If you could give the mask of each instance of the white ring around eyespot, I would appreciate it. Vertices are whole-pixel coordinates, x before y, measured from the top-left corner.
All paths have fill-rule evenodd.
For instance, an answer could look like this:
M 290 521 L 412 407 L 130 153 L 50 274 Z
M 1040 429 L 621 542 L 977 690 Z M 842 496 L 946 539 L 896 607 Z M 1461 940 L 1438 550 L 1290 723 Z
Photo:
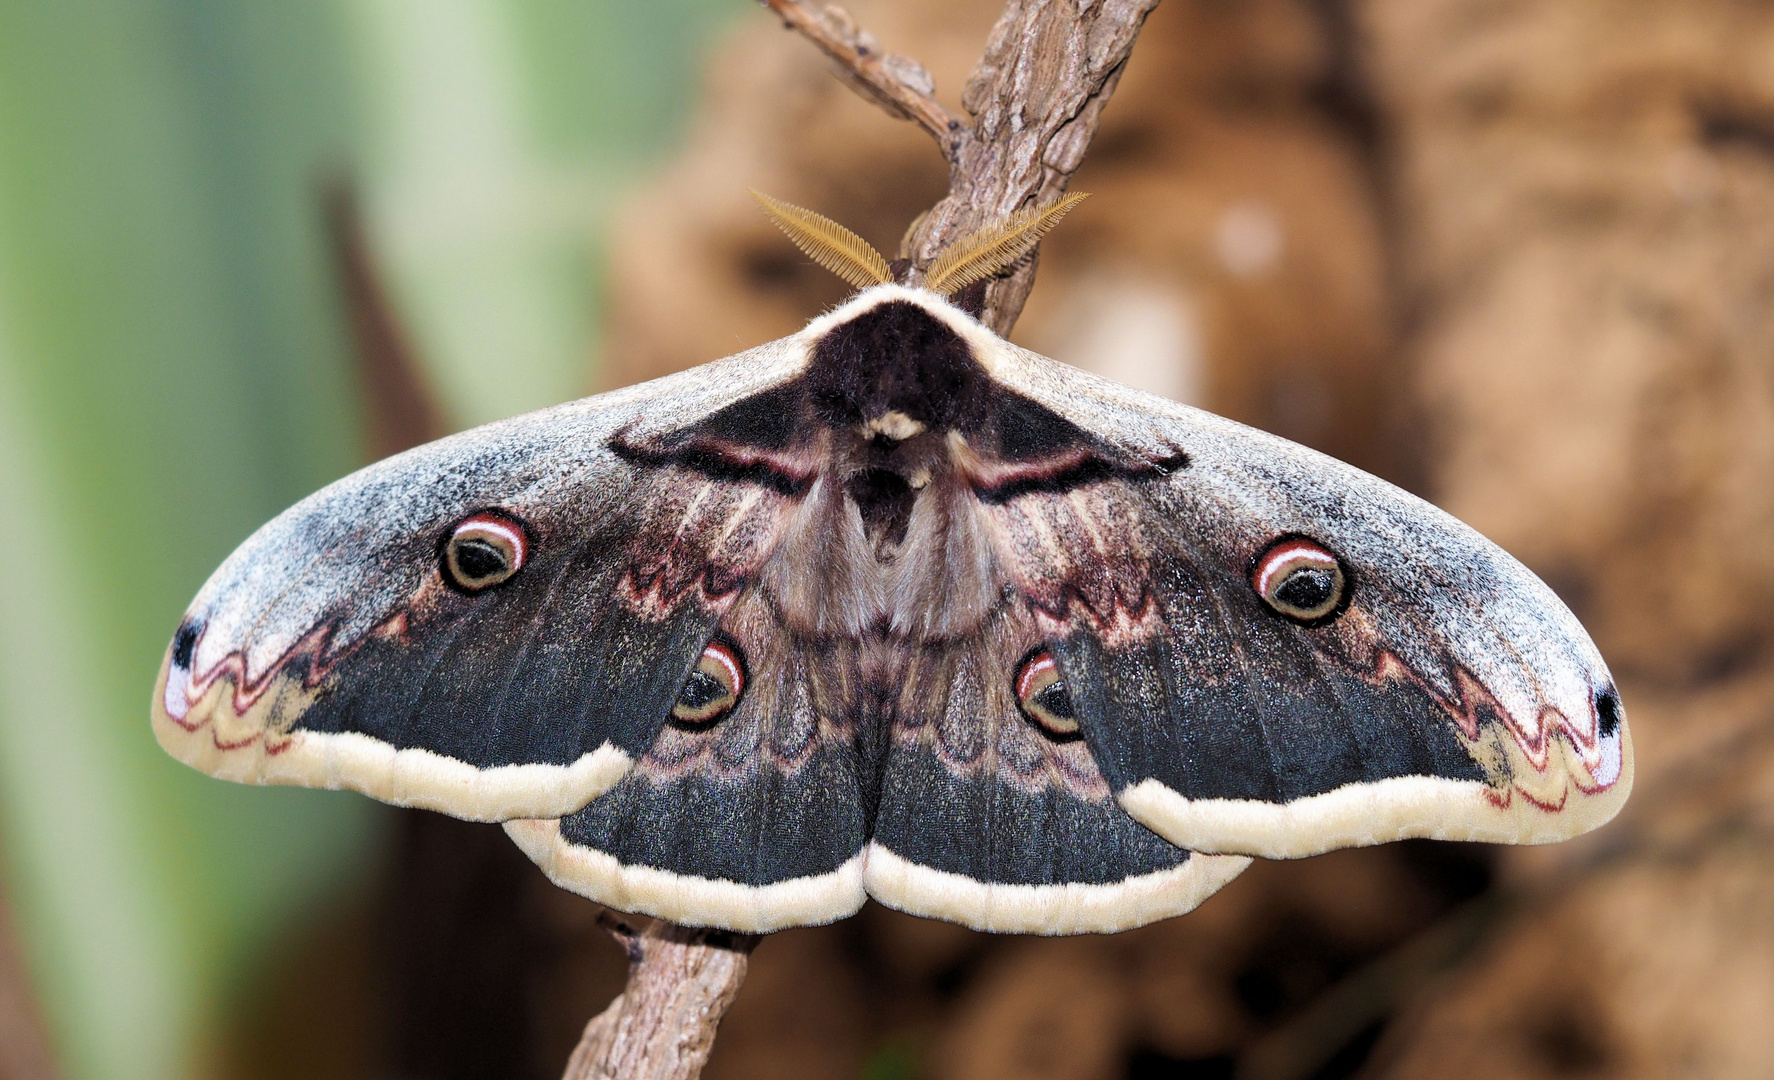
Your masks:
M 1043 651 L 1024 666 L 1017 681 L 1016 694 L 1019 701 L 1028 699 L 1029 694 L 1029 686 L 1037 675 L 1043 672 L 1056 669 L 1057 665 L 1051 653 Z
M 1283 542 L 1264 555 L 1255 575 L 1253 584 L 1259 595 L 1268 598 L 1270 594 L 1269 587 L 1274 577 L 1282 568 L 1291 564 L 1303 563 L 1335 572 L 1338 568 L 1336 557 L 1315 542 L 1301 538 Z
M 728 671 L 730 678 L 730 692 L 736 697 L 742 693 L 744 688 L 744 676 L 736 658 L 729 647 L 717 642 L 711 642 L 704 648 L 703 656 L 711 656 Z
M 527 543 L 523 531 L 504 519 L 490 514 L 477 514 L 459 523 L 452 532 L 452 539 L 460 537 L 463 533 L 471 530 L 492 533 L 506 540 L 511 546 L 513 553 L 513 571 L 522 567 L 527 558 Z

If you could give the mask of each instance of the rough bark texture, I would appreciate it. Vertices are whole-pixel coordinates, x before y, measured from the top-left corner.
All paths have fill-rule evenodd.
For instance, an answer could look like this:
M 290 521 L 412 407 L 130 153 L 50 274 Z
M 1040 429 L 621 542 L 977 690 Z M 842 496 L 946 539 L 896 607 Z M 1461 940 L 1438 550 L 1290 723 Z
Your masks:
M 975 120 L 970 137 L 961 140 L 953 161 L 948 195 L 911 229 L 900 254 L 913 262 L 914 274 L 929 265 L 946 246 L 975 230 L 1025 208 L 1050 202 L 1062 195 L 1082 161 L 1143 24 L 1158 0 L 1100 0 L 1092 5 L 1075 0 L 1011 0 L 995 27 L 983 58 L 967 82 L 962 103 Z M 987 286 L 982 321 L 1002 335 L 1010 333 L 1033 286 L 1037 260 L 1032 258 Z
M 562 1080 L 696 1080 L 712 1050 L 717 1028 L 745 978 L 749 955 L 758 937 L 683 927 L 657 920 L 640 930 L 612 916 L 604 924 L 629 956 L 630 972 L 626 989 L 600 1014 L 588 1023 L 566 1067 Z
M 783 18 L 784 26 L 802 34 L 832 60 L 834 74 L 858 92 L 900 119 L 915 120 L 936 139 L 944 156 L 951 161 L 970 134 L 965 122 L 951 113 L 933 98 L 934 83 L 926 69 L 912 57 L 885 52 L 873 35 L 859 27 L 846 11 L 833 5 L 818 9 L 800 0 L 763 0 L 766 6 Z
M 917 119 L 937 140 L 951 168 L 947 195 L 915 223 L 902 242 L 900 256 L 910 261 L 913 284 L 945 247 L 971 232 L 1004 219 L 1019 210 L 1057 200 L 1081 164 L 1145 20 L 1159 0 L 1010 0 L 994 27 L 986 51 L 969 78 L 961 101 L 974 122 L 966 125 L 933 99 L 934 83 L 923 66 L 899 56 L 881 57 L 878 45 L 843 10 L 831 7 L 817 14 L 799 0 L 765 0 L 790 26 L 807 36 L 837 63 L 846 82 L 897 116 Z M 1034 281 L 1037 260 L 1031 257 L 986 287 L 981 321 L 1007 335 L 1021 313 Z

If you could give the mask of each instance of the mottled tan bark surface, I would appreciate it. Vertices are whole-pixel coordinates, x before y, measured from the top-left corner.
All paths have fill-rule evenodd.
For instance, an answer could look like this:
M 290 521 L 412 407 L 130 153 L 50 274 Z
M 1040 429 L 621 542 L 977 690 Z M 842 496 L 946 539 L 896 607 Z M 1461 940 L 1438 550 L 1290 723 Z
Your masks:
M 565 1069 L 562 1080 L 696 1080 L 711 1051 L 720 1021 L 736 997 L 745 978 L 749 955 L 758 940 L 755 936 L 688 928 L 656 920 L 640 929 L 611 916 L 605 926 L 623 948 L 630 965 L 628 984 L 603 1012 L 589 1021 Z
M 945 248 L 974 231 L 1005 220 L 1015 212 L 1057 201 L 1081 164 L 1146 19 L 1158 0 L 1010 0 L 999 14 L 982 56 L 965 82 L 961 115 L 950 111 L 934 98 L 934 80 L 917 59 L 889 52 L 845 10 L 831 5 L 818 8 L 801 0 L 766 0 L 767 6 L 832 60 L 840 79 L 893 116 L 917 121 L 935 140 L 950 173 L 946 196 L 918 217 L 899 246 L 900 257 L 910 260 L 913 284 Z M 1038 259 L 1031 257 L 987 285 L 981 320 L 1000 333 L 1010 332 L 1034 283 Z

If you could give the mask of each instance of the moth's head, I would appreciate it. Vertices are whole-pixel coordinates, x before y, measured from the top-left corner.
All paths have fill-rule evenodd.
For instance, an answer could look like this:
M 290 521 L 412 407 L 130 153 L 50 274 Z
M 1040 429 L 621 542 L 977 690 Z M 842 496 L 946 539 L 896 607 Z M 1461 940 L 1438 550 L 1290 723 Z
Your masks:
M 1002 221 L 967 234 L 944 247 L 925 269 L 907 260 L 888 261 L 859 235 L 823 215 L 752 191 L 771 219 L 810 258 L 861 291 L 883 285 L 913 286 L 950 298 L 970 314 L 978 314 L 984 293 L 978 287 L 1027 258 L 1045 234 L 1088 195 L 1076 192 L 1046 204 L 1016 212 Z

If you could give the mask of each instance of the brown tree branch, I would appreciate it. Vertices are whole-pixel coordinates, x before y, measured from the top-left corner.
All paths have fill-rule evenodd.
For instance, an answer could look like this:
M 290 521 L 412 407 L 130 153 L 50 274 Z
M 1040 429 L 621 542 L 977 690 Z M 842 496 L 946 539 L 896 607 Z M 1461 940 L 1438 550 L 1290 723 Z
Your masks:
M 1096 131 L 1103 108 L 1112 95 L 1144 21 L 1158 0 L 1010 0 L 964 90 L 963 104 L 975 118 L 974 133 L 952 165 L 949 192 L 917 225 L 901 254 L 919 271 L 928 266 L 942 249 L 968 233 L 1025 208 L 1050 202 L 1063 194 Z M 1033 257 L 987 287 L 980 319 L 1000 334 L 1009 334 L 1033 284 L 1036 265 Z
M 950 164 L 950 192 L 911 230 L 899 255 L 911 262 L 910 280 L 915 283 L 943 248 L 976 229 L 1001 221 L 1021 209 L 1051 202 L 1063 194 L 1097 129 L 1102 110 L 1113 93 L 1142 25 L 1159 0 L 1010 0 L 964 90 L 963 104 L 974 118 L 972 126 L 955 119 L 930 97 L 933 87 L 921 66 L 903 57 L 886 58 L 921 74 L 916 86 L 892 78 L 873 40 L 837 7 L 818 12 L 799 0 L 762 0 L 792 28 L 807 36 L 833 59 L 846 81 L 895 115 L 915 118 L 936 136 Z M 1034 283 L 1034 257 L 985 287 L 981 319 L 999 334 L 1009 333 Z
M 951 163 L 968 135 L 968 126 L 933 98 L 934 83 L 926 69 L 914 59 L 883 51 L 875 38 L 859 27 L 846 10 L 831 4 L 819 9 L 799 0 L 760 0 L 783 19 L 784 25 L 808 38 L 833 61 L 836 74 L 851 87 L 898 118 L 915 120 L 934 137 Z
M 686 928 L 658 919 L 640 931 L 606 911 L 599 921 L 627 952 L 631 967 L 624 992 L 587 1025 L 563 1075 L 563 1080 L 696 1080 L 710 1054 L 718 1024 L 739 991 L 757 936 L 717 930 Z

